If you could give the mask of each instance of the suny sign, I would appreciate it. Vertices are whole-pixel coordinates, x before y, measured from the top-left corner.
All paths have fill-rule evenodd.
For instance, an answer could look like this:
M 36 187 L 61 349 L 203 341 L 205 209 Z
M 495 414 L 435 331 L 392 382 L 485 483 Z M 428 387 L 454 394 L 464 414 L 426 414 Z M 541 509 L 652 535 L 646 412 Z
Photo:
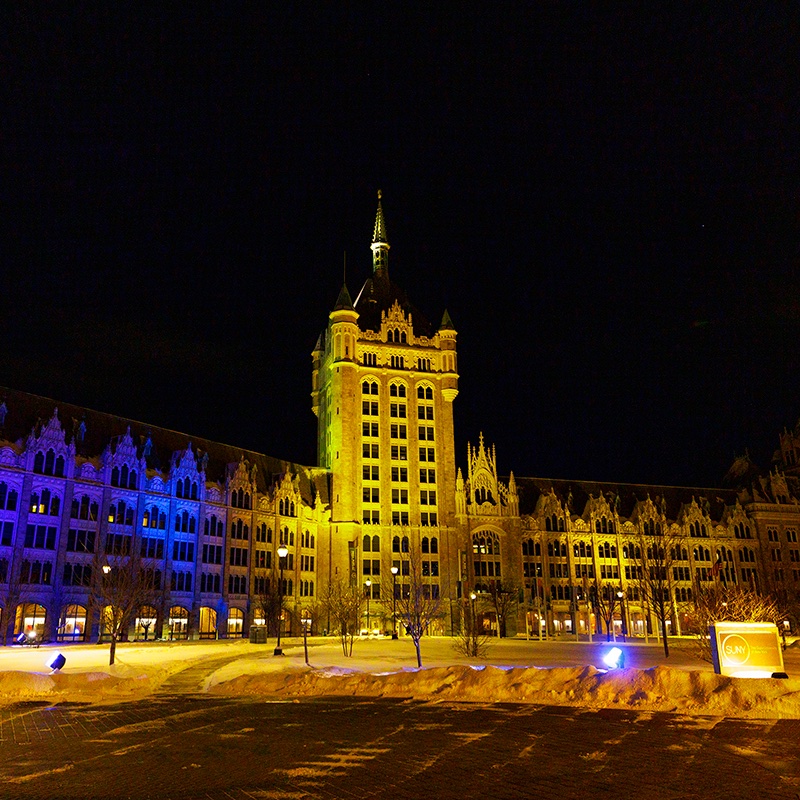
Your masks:
M 770 623 L 753 623 L 717 622 L 710 626 L 710 635 L 714 669 L 716 673 L 736 677 L 770 677 L 775 673 L 782 673 L 784 669 L 781 649 L 777 627 Z

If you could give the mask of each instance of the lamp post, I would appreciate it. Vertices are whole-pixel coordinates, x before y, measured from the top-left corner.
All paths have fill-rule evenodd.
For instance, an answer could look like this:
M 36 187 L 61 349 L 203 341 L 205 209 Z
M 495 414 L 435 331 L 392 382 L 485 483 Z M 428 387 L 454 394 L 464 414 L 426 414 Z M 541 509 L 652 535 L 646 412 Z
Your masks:
M 473 590 L 471 591 L 469 596 L 471 601 L 471 633 L 473 637 L 477 636 L 476 608 L 477 593 Z
M 396 579 L 399 570 L 397 566 L 392 566 L 391 571 L 393 578 L 393 624 L 392 639 L 394 640 L 398 639 L 396 620 L 396 602 L 397 596 Z
M 288 549 L 284 544 L 278 547 L 277 553 L 279 558 L 279 589 L 278 594 L 279 602 L 277 626 L 277 640 L 273 655 L 278 656 L 283 655 L 281 647 L 281 632 L 283 612 L 283 579 L 284 561 L 288 553 Z
M 371 587 L 372 583 L 370 579 L 367 579 L 365 583 L 366 587 L 367 603 L 367 632 L 369 637 L 370 631 L 370 603 Z

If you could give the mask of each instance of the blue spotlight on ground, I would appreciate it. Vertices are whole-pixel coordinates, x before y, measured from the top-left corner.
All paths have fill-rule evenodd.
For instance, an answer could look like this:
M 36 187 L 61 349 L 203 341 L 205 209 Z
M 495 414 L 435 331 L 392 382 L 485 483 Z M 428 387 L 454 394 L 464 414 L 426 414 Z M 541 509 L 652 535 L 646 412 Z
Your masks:
M 66 659 L 64 655 L 60 653 L 57 653 L 50 659 L 46 662 L 46 666 L 54 671 L 58 671 L 63 668 L 66 662 Z
M 624 653 L 620 648 L 614 647 L 609 650 L 603 657 L 603 662 L 611 669 L 619 669 L 624 668 L 624 664 L 625 660 Z

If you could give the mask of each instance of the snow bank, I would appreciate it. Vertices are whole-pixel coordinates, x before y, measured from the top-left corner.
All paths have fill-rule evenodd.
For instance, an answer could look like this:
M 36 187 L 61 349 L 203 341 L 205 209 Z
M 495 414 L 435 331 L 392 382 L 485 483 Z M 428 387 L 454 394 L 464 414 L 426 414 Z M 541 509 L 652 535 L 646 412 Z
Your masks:
M 634 668 L 605 672 L 591 666 L 544 669 L 487 667 L 480 669 L 459 665 L 379 674 L 364 672 L 343 673 L 341 669 L 313 668 L 245 674 L 226 680 L 209 680 L 208 691 L 215 694 L 279 697 L 353 696 L 405 698 L 429 701 L 503 702 L 585 707 L 589 709 L 616 708 L 689 714 L 763 718 L 800 718 L 800 680 L 730 678 L 707 672 L 689 671 L 661 666 L 643 670 Z
M 117 700 L 134 699 L 148 695 L 160 684 L 162 679 L 151 674 L 115 675 L 104 672 L 91 672 L 75 674 L 47 674 L 20 672 L 1 672 L 0 677 L 0 701 L 13 702 L 36 700 L 54 701 L 67 700 L 77 702 L 96 702 L 100 700 Z

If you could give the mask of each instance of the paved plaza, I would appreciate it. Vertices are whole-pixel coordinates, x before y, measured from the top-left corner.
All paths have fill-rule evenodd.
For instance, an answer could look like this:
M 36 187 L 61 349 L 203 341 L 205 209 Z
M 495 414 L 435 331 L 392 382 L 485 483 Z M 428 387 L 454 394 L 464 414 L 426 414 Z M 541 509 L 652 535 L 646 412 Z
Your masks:
M 800 720 L 756 721 L 612 711 L 587 712 L 577 709 L 521 705 L 440 704 L 398 700 L 320 699 L 297 702 L 209 698 L 194 696 L 165 696 L 114 706 L 18 705 L 0 710 L 0 798 L 137 798 L 222 800 L 229 798 L 583 798 L 590 794 L 618 798 L 723 798 L 796 800 L 800 787 Z
M 0 799 L 52 798 L 185 800 L 247 798 L 554 798 L 701 798 L 798 800 L 800 796 L 800 720 L 751 720 L 622 710 L 590 710 L 529 704 L 424 702 L 408 698 L 321 697 L 278 701 L 265 697 L 233 698 L 203 694 L 203 682 L 209 675 L 240 658 L 242 648 L 220 646 L 172 674 L 153 696 L 124 703 L 28 702 L 0 706 Z M 551 658 L 558 661 L 578 650 L 552 644 Z M 508 644 L 505 657 L 526 644 Z M 637 659 L 651 658 L 648 650 L 639 648 Z

